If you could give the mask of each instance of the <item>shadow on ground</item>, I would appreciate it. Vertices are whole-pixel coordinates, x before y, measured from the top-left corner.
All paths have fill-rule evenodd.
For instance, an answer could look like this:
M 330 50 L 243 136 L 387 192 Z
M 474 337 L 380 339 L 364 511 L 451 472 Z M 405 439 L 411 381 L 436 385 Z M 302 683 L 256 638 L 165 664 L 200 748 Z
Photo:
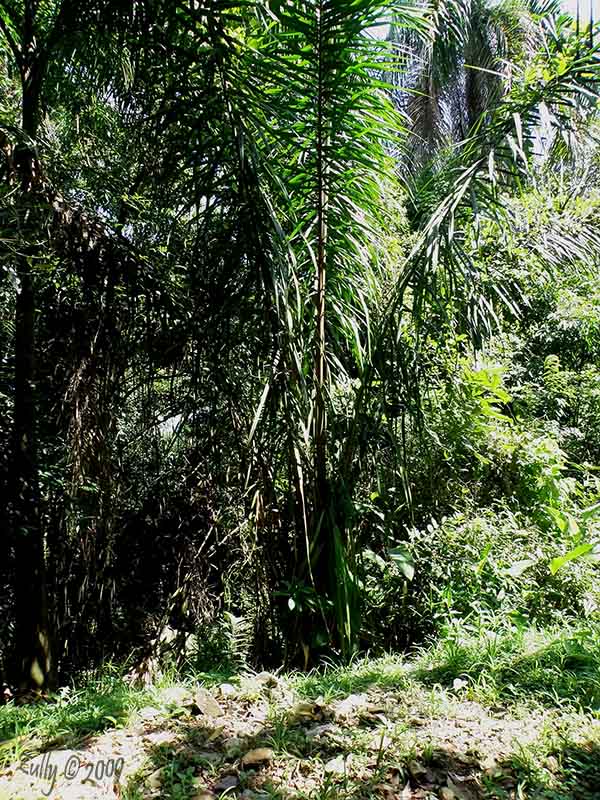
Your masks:
M 453 800 L 600 800 L 600 745 L 591 741 L 579 743 L 568 742 L 548 753 L 538 762 L 519 748 L 499 761 L 485 766 L 473 754 L 453 750 L 451 744 L 434 748 L 425 740 L 422 747 L 403 754 L 384 746 L 377 752 L 357 754 L 352 745 L 327 738 L 315 741 L 300 724 L 265 726 L 256 735 L 240 738 L 215 733 L 215 729 L 191 720 L 177 724 L 177 741 L 147 748 L 150 767 L 122 789 L 121 800 L 140 800 L 151 797 L 167 800 L 208 800 L 212 798 L 244 798 L 248 800 L 376 800 L 424 800 L 436 798 Z M 265 760 L 244 766 L 243 756 L 253 751 Z

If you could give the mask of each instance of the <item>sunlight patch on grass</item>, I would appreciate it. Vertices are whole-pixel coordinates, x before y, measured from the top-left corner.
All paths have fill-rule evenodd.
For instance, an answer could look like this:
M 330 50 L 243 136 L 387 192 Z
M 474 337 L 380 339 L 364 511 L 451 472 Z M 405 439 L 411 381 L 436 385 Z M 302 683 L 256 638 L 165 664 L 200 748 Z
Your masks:
M 403 655 L 390 655 L 374 659 L 367 657 L 355 660 L 348 666 L 328 664 L 305 675 L 297 674 L 291 676 L 291 683 L 299 695 L 311 699 L 321 697 L 326 702 L 377 687 L 381 688 L 398 689 L 406 685 L 407 665 Z
M 527 701 L 551 707 L 575 708 L 595 712 L 600 711 L 600 629 L 597 623 L 585 622 L 572 627 L 556 628 L 543 631 L 534 629 L 494 631 L 457 626 L 451 630 L 431 649 L 423 653 L 411 670 L 413 677 L 427 685 L 439 685 L 465 690 L 472 698 L 488 703 Z

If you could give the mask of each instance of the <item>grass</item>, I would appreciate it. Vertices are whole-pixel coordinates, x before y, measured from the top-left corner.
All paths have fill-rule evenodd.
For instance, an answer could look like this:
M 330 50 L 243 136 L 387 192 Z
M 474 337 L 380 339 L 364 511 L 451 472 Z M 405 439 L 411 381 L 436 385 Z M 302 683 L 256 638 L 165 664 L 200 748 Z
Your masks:
M 145 747 L 147 763 L 123 789 L 123 800 L 142 800 L 150 776 L 160 784 L 160 796 L 169 800 L 190 800 L 198 790 L 198 778 L 209 783 L 234 770 L 239 778 L 238 790 L 253 791 L 262 771 L 241 769 L 239 759 L 249 748 L 268 747 L 274 751 L 274 761 L 259 789 L 266 800 L 324 800 L 328 798 L 380 798 L 381 786 L 398 785 L 457 773 L 478 786 L 477 798 L 519 797 L 534 800 L 600 800 L 600 627 L 597 621 L 585 621 L 564 629 L 535 630 L 507 629 L 491 632 L 484 627 L 456 626 L 433 646 L 409 658 L 392 655 L 377 659 L 363 657 L 346 666 L 329 664 L 308 674 L 280 676 L 280 691 L 258 687 L 250 676 L 227 677 L 227 682 L 235 684 L 236 694 L 228 713 L 241 719 L 260 704 L 266 709 L 260 729 L 252 735 L 224 733 L 212 738 L 198 720 L 178 713 L 164 691 L 173 686 L 222 683 L 223 675 L 206 673 L 181 678 L 167 674 L 160 683 L 144 690 L 130 686 L 117 669 L 107 669 L 100 675 L 88 677 L 77 689 L 63 691 L 46 703 L 26 706 L 0 706 L 0 766 L 37 752 L 75 746 L 92 734 L 127 725 L 142 707 L 151 706 L 159 711 L 158 728 L 178 730 L 178 743 Z M 335 710 L 348 695 L 365 695 L 388 704 L 384 714 L 366 714 L 346 723 L 335 717 Z M 486 720 L 523 734 L 491 769 L 483 762 L 499 743 L 493 733 L 486 739 Z M 314 703 L 315 717 L 297 718 L 285 697 L 292 695 L 307 708 Z M 329 774 L 326 765 L 332 759 L 351 756 L 352 767 L 342 775 Z M 334 738 L 314 739 L 310 729 L 330 723 L 334 714 Z M 206 760 L 206 748 L 214 752 L 215 760 Z
M 12 762 L 46 750 L 75 746 L 93 734 L 99 734 L 108 729 L 128 726 L 134 713 L 147 706 L 168 711 L 169 703 L 164 701 L 162 697 L 164 690 L 176 685 L 203 683 L 208 686 L 221 682 L 223 676 L 219 673 L 198 673 L 193 680 L 182 681 L 173 673 L 166 672 L 158 682 L 147 688 L 136 686 L 126 679 L 124 670 L 107 663 L 101 672 L 85 676 L 78 687 L 70 686 L 63 687 L 44 702 L 32 704 L 16 705 L 12 702 L 0 707 L 0 768 Z
M 406 660 L 400 655 L 389 655 L 384 658 L 374 659 L 367 657 L 353 660 L 349 666 L 343 665 L 327 664 L 319 669 L 315 669 L 306 675 L 290 675 L 293 686 L 300 695 L 312 700 L 320 698 L 327 702 L 375 687 L 382 688 L 398 688 L 406 684 Z
M 562 707 L 598 713 L 600 709 L 600 626 L 596 623 L 585 622 L 574 626 L 547 630 L 527 629 L 507 629 L 496 632 L 480 628 L 470 629 L 458 627 L 448 632 L 433 648 L 422 655 L 414 672 L 415 677 L 427 685 L 439 684 L 445 686 L 463 685 L 470 697 L 489 704 L 522 701 L 553 707 Z
M 0 766 L 40 750 L 72 745 L 92 734 L 101 732 L 111 727 L 126 725 L 132 712 L 149 703 L 153 695 L 153 691 L 132 689 L 117 671 L 108 667 L 100 677 L 88 677 L 80 688 L 65 687 L 58 693 L 49 697 L 47 702 L 23 705 L 8 704 L 0 709 Z

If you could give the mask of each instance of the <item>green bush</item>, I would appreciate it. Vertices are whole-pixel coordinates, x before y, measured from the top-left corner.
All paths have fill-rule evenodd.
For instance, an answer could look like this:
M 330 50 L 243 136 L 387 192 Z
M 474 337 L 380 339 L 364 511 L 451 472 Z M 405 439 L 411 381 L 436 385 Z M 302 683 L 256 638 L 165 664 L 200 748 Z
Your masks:
M 454 374 L 451 383 L 439 386 L 428 408 L 424 432 L 409 443 L 412 498 L 417 520 L 450 513 L 470 503 L 481 508 L 500 502 L 540 519 L 544 506 L 559 506 L 573 493 L 574 481 L 567 474 L 567 455 L 560 446 L 555 428 L 538 418 L 516 419 L 511 410 L 513 399 L 505 384 L 502 365 L 482 362 L 476 369 L 464 360 Z
M 493 619 L 495 625 L 547 624 L 595 614 L 600 606 L 600 569 L 597 564 L 581 560 L 573 562 L 553 575 L 550 571 L 549 564 L 564 548 L 560 532 L 548 525 L 544 529 L 524 515 L 503 508 L 498 510 L 487 509 L 470 515 L 458 513 L 437 523 L 434 519 L 424 528 L 412 528 L 403 544 L 412 568 L 410 572 L 389 557 L 370 555 L 363 559 L 365 594 L 365 628 L 372 643 L 383 642 L 398 646 L 425 639 L 456 619 Z

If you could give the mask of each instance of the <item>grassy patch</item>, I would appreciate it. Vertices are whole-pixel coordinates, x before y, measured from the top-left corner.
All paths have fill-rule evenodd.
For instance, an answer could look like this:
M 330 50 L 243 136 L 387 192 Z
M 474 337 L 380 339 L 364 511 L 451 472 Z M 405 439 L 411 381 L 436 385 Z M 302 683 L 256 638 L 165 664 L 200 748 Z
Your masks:
M 582 623 L 576 626 L 542 631 L 534 630 L 508 630 L 497 632 L 481 629 L 455 628 L 432 649 L 422 656 L 414 672 L 414 677 L 428 685 L 463 686 L 473 698 L 489 703 L 499 703 L 517 701 L 533 701 L 549 707 L 566 707 L 595 712 L 600 711 L 600 626 L 596 623 Z
M 12 702 L 0 707 L 0 768 L 15 760 L 31 756 L 39 751 L 75 746 L 87 737 L 114 728 L 127 726 L 133 713 L 148 705 L 164 711 L 168 714 L 171 704 L 163 701 L 162 694 L 164 690 L 182 683 L 175 675 L 165 674 L 160 681 L 147 688 L 141 688 L 133 685 L 125 679 L 122 671 L 106 664 L 101 672 L 86 677 L 78 688 L 64 687 L 41 702 L 19 705 Z M 222 675 L 202 673 L 196 676 L 194 683 L 217 684 L 221 679 Z
M 326 702 L 377 687 L 383 689 L 397 689 L 406 685 L 407 667 L 405 659 L 397 655 L 374 659 L 367 657 L 357 659 L 348 666 L 330 664 L 314 670 L 306 675 L 291 675 L 291 681 L 295 689 L 300 695 L 309 699 L 323 698 Z
M 73 745 L 90 735 L 111 728 L 127 724 L 131 713 L 150 702 L 156 690 L 135 689 L 126 683 L 118 672 L 106 669 L 100 677 L 88 678 L 82 687 L 75 689 L 66 687 L 44 701 L 23 705 L 16 705 L 12 702 L 0 708 L 0 766 L 38 751 Z
M 595 800 L 600 797 L 600 730 L 598 692 L 600 679 L 599 624 L 584 622 L 565 629 L 493 631 L 458 625 L 430 649 L 410 659 L 398 656 L 358 659 L 346 666 L 329 664 L 306 675 L 295 673 L 266 681 L 245 674 L 230 680 L 226 695 L 215 692 L 225 714 L 222 718 L 191 714 L 177 704 L 182 690 L 222 682 L 222 675 L 202 673 L 183 682 L 173 674 L 149 689 L 133 689 L 116 670 L 87 680 L 81 688 L 61 693 L 45 704 L 0 707 L 0 756 L 4 764 L 42 751 L 87 744 L 86 736 L 136 720 L 136 731 L 145 714 L 134 714 L 147 705 L 156 711 L 134 744 L 141 756 L 139 771 L 129 775 L 121 790 L 124 800 L 141 800 L 150 788 L 169 800 L 189 800 L 202 791 L 285 800 L 309 800 L 383 798 L 400 793 L 406 785 L 437 795 L 458 782 L 478 800 L 518 797 L 528 800 Z M 272 755 L 263 765 L 245 766 L 244 755 L 256 748 L 268 748 Z M 159 738 L 151 742 L 144 736 L 158 732 Z M 235 778 L 235 786 L 227 789 L 223 782 Z

